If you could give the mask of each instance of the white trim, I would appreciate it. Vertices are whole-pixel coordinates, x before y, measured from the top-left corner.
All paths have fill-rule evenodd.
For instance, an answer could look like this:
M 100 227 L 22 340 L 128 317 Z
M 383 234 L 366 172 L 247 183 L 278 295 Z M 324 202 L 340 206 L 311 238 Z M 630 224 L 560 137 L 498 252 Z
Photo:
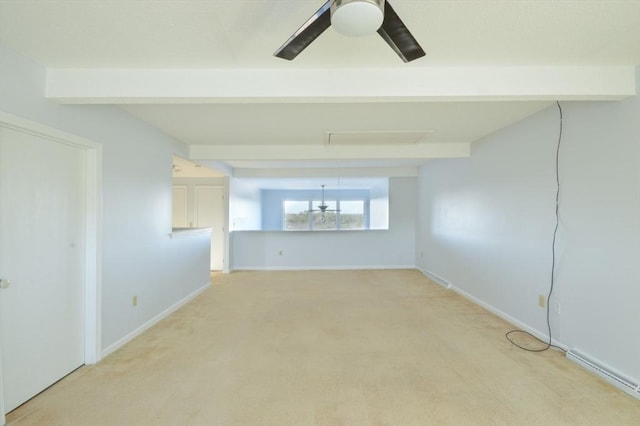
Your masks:
M 640 400 L 640 383 L 624 376 L 614 369 L 599 361 L 573 348 L 569 350 L 567 346 L 554 339 L 550 342 L 566 351 L 566 358 L 595 374 L 602 378 L 617 388 L 625 392 L 635 398 Z M 457 293 L 522 330 L 527 331 L 543 341 L 548 341 L 549 336 L 535 329 L 473 296 L 463 290 L 454 286 L 446 280 L 431 272 L 418 267 L 417 269 L 421 271 L 424 275 L 433 281 Z
M 176 303 L 154 317 L 114 343 L 105 348 L 101 354 L 103 358 L 114 352 L 138 336 L 145 331 L 189 302 L 197 296 L 212 286 L 208 280 L 204 285 Z
M 52 141 L 76 147 L 84 151 L 86 168 L 85 240 L 84 313 L 84 364 L 92 364 L 100 361 L 101 343 L 101 288 L 102 206 L 101 200 L 102 188 L 102 145 L 92 141 L 15 115 L 0 111 L 0 125 L 10 129 L 44 138 Z M 0 419 L 3 425 L 6 420 L 4 414 L 4 404 L 3 399 L 0 403 Z M 0 363 L 0 399 L 2 399 L 2 368 Z
M 470 294 L 461 289 L 451 285 L 451 289 L 462 296 L 489 311 L 520 329 L 530 333 L 539 339 L 546 342 L 549 338 L 549 336 L 542 332 L 520 321 Z M 551 344 L 559 347 L 566 351 L 568 348 L 563 344 L 552 338 Z
M 0 111 L 0 122 L 4 123 L 6 127 L 43 137 L 47 139 L 52 140 L 69 145 L 81 147 L 85 149 L 97 149 L 101 147 L 100 144 L 73 134 L 67 133 L 58 129 L 29 120 L 15 115 Z
M 336 266 L 322 266 L 315 265 L 311 266 L 250 266 L 234 267 L 232 271 L 302 271 L 325 270 L 387 270 L 416 269 L 415 265 L 358 265 Z
M 101 307 L 102 283 L 102 163 L 102 145 L 96 148 L 86 150 L 87 167 L 86 184 L 86 239 L 85 278 L 86 282 L 85 291 L 85 364 L 96 364 L 100 359 L 102 340 L 102 311 Z
M 544 333 L 537 330 L 483 301 L 455 286 L 448 281 L 426 270 L 421 270 L 425 276 L 437 282 L 439 280 L 438 284 L 443 285 L 467 299 L 492 313 L 518 328 L 522 330 L 530 333 L 536 337 L 544 341 L 548 341 L 549 336 Z M 552 338 L 551 344 L 559 347 L 566 351 L 568 347 Z
M 172 238 L 178 238 L 196 235 L 205 234 L 210 234 L 213 228 L 209 227 L 207 228 L 177 228 L 168 235 Z
M 461 289 L 451 285 L 451 290 L 494 314 L 510 323 L 518 328 L 528 332 L 540 339 L 544 341 L 548 341 L 548 336 L 538 330 L 533 328 L 487 303 L 481 300 Z M 552 344 L 558 345 L 558 342 L 552 340 Z

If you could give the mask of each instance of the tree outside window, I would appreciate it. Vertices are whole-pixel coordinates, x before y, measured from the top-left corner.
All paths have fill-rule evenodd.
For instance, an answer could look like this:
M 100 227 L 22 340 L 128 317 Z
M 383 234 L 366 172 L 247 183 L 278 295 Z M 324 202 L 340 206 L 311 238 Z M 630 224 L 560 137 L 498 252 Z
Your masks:
M 323 213 L 317 208 L 321 205 L 321 201 L 315 200 L 304 201 L 290 200 L 284 201 L 284 230 L 352 230 L 367 229 L 365 217 L 365 200 L 325 200 L 325 205 L 327 205 L 327 210 Z
M 284 216 L 285 214 L 284 227 L 285 230 L 309 230 L 309 201 L 284 201 Z
M 365 229 L 364 208 L 364 201 L 360 200 L 354 201 L 340 201 L 340 213 L 339 211 L 340 221 L 339 225 L 340 229 Z

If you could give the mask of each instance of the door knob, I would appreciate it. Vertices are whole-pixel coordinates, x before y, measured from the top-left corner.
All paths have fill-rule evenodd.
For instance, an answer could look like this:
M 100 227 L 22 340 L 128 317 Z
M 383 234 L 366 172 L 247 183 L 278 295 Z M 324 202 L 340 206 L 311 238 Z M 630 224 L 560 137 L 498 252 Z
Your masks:
M 10 285 L 10 281 L 6 279 L 0 279 L 0 288 L 3 289 L 8 288 Z

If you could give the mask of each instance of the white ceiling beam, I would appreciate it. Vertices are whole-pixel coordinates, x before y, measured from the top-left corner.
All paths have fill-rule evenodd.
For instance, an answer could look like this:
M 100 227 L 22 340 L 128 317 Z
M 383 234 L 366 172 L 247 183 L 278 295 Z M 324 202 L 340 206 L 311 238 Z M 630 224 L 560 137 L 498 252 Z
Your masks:
M 198 163 L 216 171 L 217 171 L 226 176 L 233 176 L 234 171 L 233 167 L 230 166 L 224 162 L 212 160 L 202 160 L 198 161 Z
M 254 178 L 302 178 L 325 177 L 412 177 L 418 176 L 418 167 L 346 167 L 344 168 L 269 168 L 238 168 L 234 169 L 233 177 Z
M 571 100 L 617 100 L 636 94 L 635 68 L 630 66 L 591 67 L 587 66 L 543 67 L 447 67 L 387 69 L 267 69 L 239 70 L 214 69 L 209 70 L 69 69 L 47 69 L 46 97 L 62 103 L 85 104 L 131 104 L 261 102 L 307 102 L 311 101 L 352 102 L 406 101 Z
M 376 160 L 380 159 L 391 160 L 425 159 L 440 158 L 462 158 L 470 156 L 470 143 L 431 143 L 399 146 L 385 145 L 321 146 L 281 145 L 260 146 L 250 145 L 189 145 L 189 158 L 195 161 L 213 159 L 220 161 L 244 160 L 249 161 L 285 161 L 289 160 L 306 161 L 337 160 Z

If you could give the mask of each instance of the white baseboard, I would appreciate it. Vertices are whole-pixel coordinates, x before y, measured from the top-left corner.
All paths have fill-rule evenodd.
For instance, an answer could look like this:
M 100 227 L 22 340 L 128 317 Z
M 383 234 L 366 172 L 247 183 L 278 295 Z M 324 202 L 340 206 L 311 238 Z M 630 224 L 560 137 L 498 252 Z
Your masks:
M 635 398 L 640 400 L 640 382 L 637 380 L 629 379 L 605 364 L 586 355 L 575 349 L 569 350 L 567 346 L 556 340 L 552 339 L 551 343 L 565 350 L 567 358 L 582 367 L 601 377 L 613 385 Z M 469 300 L 494 314 L 520 329 L 528 332 L 545 342 L 549 340 L 549 336 L 535 329 L 464 291 L 454 286 L 446 280 L 429 271 L 417 268 L 426 276 L 435 282 L 454 291 Z
M 234 267 L 233 271 L 302 271 L 325 270 L 383 270 L 406 269 L 416 269 L 414 265 L 360 265 L 338 266 L 317 266 L 250 266 Z
M 545 342 L 548 342 L 549 336 L 545 333 L 533 328 L 517 319 L 486 303 L 466 292 L 456 287 L 452 286 L 451 289 L 462 296 L 489 311 L 513 325 L 519 329 L 530 333 L 539 339 Z M 551 344 L 559 347 L 566 351 L 568 349 L 567 346 L 552 338 Z
M 114 352 L 157 323 L 193 299 L 212 285 L 208 280 L 203 286 L 160 313 L 136 329 L 109 346 L 102 351 L 102 358 L 103 358 Z
M 478 305 L 499 317 L 521 330 L 525 331 L 546 342 L 548 341 L 549 337 L 548 335 L 524 323 L 508 314 L 481 300 L 461 289 L 456 287 L 446 280 L 426 270 L 421 270 L 425 276 L 451 290 L 459 294 L 465 298 Z M 552 344 L 565 350 L 568 350 L 567 346 L 552 338 Z

